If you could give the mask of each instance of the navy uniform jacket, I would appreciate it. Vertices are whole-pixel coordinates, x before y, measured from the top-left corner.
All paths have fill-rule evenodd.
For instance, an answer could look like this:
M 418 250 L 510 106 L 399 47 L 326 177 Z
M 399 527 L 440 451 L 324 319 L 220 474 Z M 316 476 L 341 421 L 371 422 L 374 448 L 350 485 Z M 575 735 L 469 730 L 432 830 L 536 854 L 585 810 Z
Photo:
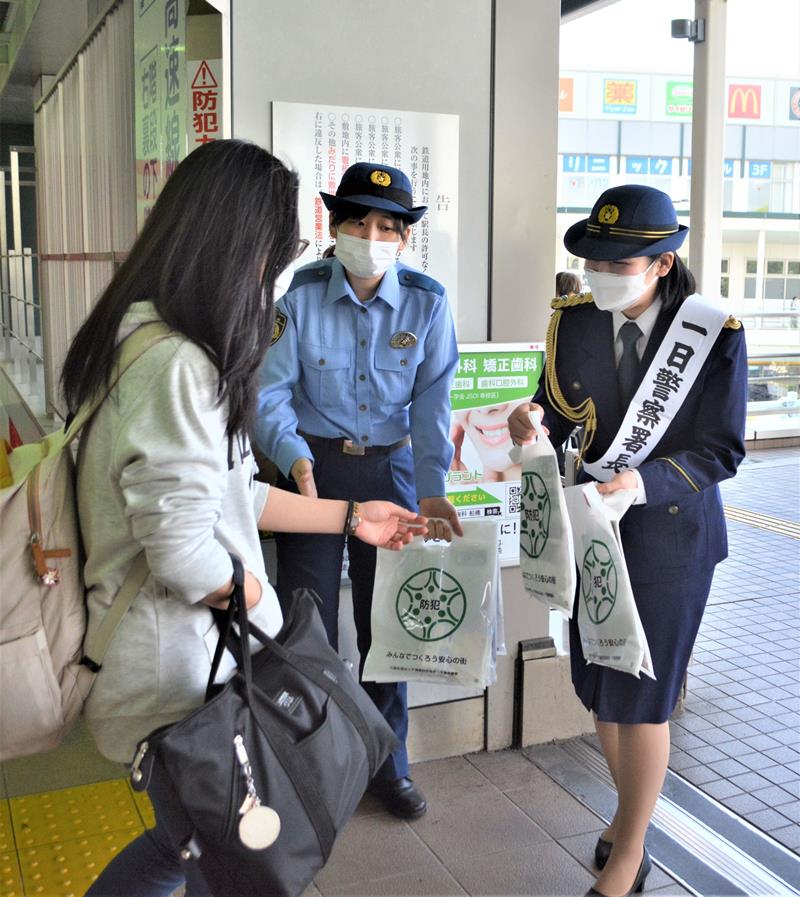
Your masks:
M 727 535 L 718 483 L 734 475 L 743 455 L 747 389 L 747 357 L 743 328 L 723 327 L 704 365 L 666 433 L 638 469 L 644 484 L 647 504 L 631 506 L 621 523 L 625 559 L 632 582 L 652 582 L 712 567 L 727 556 Z M 555 352 L 556 375 L 566 402 L 573 407 L 591 395 L 597 410 L 597 430 L 585 457 L 591 463 L 602 457 L 618 431 L 626 409 L 620 403 L 613 343 L 612 314 L 589 303 L 563 309 Z M 533 401 L 542 405 L 552 444 L 561 445 L 576 425 L 550 405 L 542 382 Z M 641 360 L 640 373 L 643 378 L 677 310 L 660 313 Z M 578 482 L 592 479 L 581 469 Z
M 384 275 L 374 298 L 365 304 L 357 299 L 337 258 L 317 261 L 297 271 L 288 293 L 280 300 L 273 342 L 262 365 L 257 417 L 254 429 L 255 442 L 288 478 L 292 464 L 300 457 L 315 457 L 301 433 L 330 438 L 347 438 L 360 445 L 389 445 L 411 435 L 418 498 L 445 495 L 445 478 L 454 451 L 450 438 L 450 387 L 459 355 L 445 287 L 421 272 L 396 262 Z

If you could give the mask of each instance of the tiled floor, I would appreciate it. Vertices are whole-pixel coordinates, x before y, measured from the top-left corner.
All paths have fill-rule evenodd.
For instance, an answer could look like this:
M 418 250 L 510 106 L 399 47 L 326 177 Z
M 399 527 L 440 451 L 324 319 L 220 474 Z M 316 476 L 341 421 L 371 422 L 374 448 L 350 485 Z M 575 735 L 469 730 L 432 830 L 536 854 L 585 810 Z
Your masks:
M 730 557 L 718 568 L 689 673 L 689 689 L 684 713 L 673 720 L 671 767 L 676 772 L 790 848 L 800 853 L 800 598 L 800 541 L 739 522 L 729 522 Z M 754 452 L 734 480 L 722 485 L 724 504 L 791 521 L 800 521 L 800 460 L 796 449 Z
M 800 854 L 800 758 L 798 666 L 800 655 L 798 600 L 798 540 L 739 522 L 730 523 L 731 556 L 718 571 L 692 665 L 685 711 L 673 720 L 672 769 L 794 851 Z M 431 809 L 424 818 L 408 823 L 389 817 L 367 796 L 336 845 L 331 859 L 308 892 L 308 897 L 358 897 L 362 895 L 548 895 L 584 893 L 593 881 L 592 848 L 603 821 L 554 782 L 522 751 L 504 751 L 415 764 L 412 774 L 428 796 Z M 0 897 L 80 897 L 94 871 L 151 819 L 149 806 L 117 778 L 120 767 L 90 756 L 86 735 L 79 728 L 59 751 L 57 764 L 51 754 L 2 764 L 0 779 Z M 793 452 L 756 453 L 735 480 L 724 486 L 725 503 L 791 521 L 800 518 L 798 462 Z M 677 895 L 689 893 L 657 867 L 648 879 L 646 893 Z M 93 806 L 92 818 L 106 819 L 89 833 L 80 814 Z
M 584 894 L 596 876 L 591 863 L 595 841 L 605 824 L 593 813 L 564 791 L 519 751 L 501 751 L 416 764 L 411 772 L 430 800 L 430 810 L 424 818 L 408 823 L 390 818 L 368 797 L 335 847 L 330 861 L 309 891 L 311 895 L 358 897 L 369 895 L 551 895 Z M 657 867 L 647 881 L 647 893 L 681 895 L 689 893 Z

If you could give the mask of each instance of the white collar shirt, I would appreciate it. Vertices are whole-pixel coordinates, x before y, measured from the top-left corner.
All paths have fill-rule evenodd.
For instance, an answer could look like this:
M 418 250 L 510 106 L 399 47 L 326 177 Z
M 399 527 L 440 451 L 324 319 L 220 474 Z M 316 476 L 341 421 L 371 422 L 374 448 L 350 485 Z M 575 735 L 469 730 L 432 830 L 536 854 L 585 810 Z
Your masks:
M 636 350 L 640 361 L 643 356 L 647 344 L 663 304 L 661 298 L 656 298 L 654 302 L 635 319 L 627 318 L 623 312 L 617 311 L 612 312 L 613 322 L 615 365 L 619 365 L 623 349 L 622 342 L 619 336 L 620 328 L 629 321 L 633 320 L 643 333 L 636 342 Z

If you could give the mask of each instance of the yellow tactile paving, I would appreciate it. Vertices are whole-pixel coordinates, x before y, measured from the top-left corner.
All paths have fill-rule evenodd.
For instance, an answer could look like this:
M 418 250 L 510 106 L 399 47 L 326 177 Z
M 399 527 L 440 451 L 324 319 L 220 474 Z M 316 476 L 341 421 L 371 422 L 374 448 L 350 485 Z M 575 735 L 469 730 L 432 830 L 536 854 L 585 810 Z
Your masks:
M 54 842 L 20 850 L 19 855 L 25 897 L 82 897 L 88 887 L 110 860 L 116 854 L 141 832 L 141 828 L 136 829 L 95 834 L 88 837 Z
M 17 850 L 58 842 L 71 841 L 107 833 L 139 831 L 143 826 L 131 793 L 125 780 L 116 780 L 10 799 L 11 815 Z
M 138 792 L 133 790 L 128 781 L 128 786 L 132 796 L 140 815 L 145 828 L 150 828 L 155 826 L 155 815 L 152 805 L 146 792 Z
M 7 854 L 0 854 L 0 897 L 23 897 L 22 885 L 17 857 L 15 853 L 9 853 Z
M 8 800 L 2 800 L 0 803 L 0 855 L 12 852 L 16 849 L 13 837 L 13 833 L 11 821 L 10 810 Z

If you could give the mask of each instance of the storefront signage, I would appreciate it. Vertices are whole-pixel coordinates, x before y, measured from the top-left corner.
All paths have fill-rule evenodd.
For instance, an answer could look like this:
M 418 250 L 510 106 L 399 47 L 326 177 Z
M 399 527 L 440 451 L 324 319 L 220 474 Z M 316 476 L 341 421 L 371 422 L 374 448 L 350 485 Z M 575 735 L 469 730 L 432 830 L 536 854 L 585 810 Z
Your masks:
M 637 80 L 604 79 L 603 112 L 607 114 L 620 115 L 635 115 L 637 110 Z
M 693 83 L 690 81 L 668 81 L 666 87 L 666 101 L 665 112 L 668 117 L 691 118 L 693 109 Z
M 760 119 L 762 108 L 762 89 L 760 85 L 746 84 L 728 84 L 728 117 L 732 119 L 746 119 L 755 120 Z
M 574 79 L 570 77 L 559 77 L 559 99 L 558 112 L 572 112 L 574 109 Z

